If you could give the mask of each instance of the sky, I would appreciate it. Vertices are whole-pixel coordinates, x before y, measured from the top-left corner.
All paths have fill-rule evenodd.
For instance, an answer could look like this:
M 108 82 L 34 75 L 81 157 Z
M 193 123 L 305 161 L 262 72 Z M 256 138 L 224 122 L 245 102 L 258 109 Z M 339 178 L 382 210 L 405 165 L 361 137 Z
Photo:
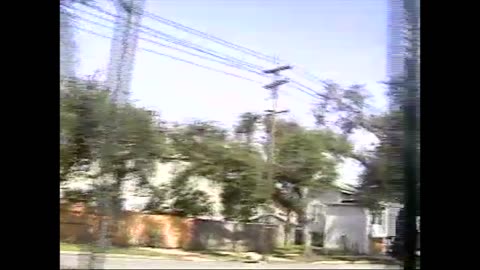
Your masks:
M 319 89 L 317 85 L 305 79 L 301 72 L 305 70 L 321 79 L 329 79 L 345 86 L 352 84 L 364 84 L 373 96 L 371 102 L 380 110 L 386 106 L 385 87 L 381 82 L 386 80 L 386 53 L 387 1 L 383 0 L 183 0 L 146 0 L 146 11 L 262 53 L 278 57 L 282 62 L 293 65 L 294 69 L 283 74 L 315 89 Z M 141 50 L 137 50 L 130 97 L 139 105 L 159 111 L 164 120 L 181 122 L 196 119 L 216 120 L 227 128 L 232 127 L 241 113 L 249 111 L 262 112 L 270 107 L 267 90 L 261 87 L 272 79 L 216 64 L 140 40 L 138 46 L 237 74 L 263 83 L 255 83 L 207 70 Z M 78 50 L 78 75 L 90 75 L 98 70 L 104 75 L 109 59 L 110 41 L 79 30 L 76 34 Z M 279 98 L 279 109 L 289 109 L 287 118 L 294 119 L 307 126 L 313 126 L 312 97 L 287 86 L 281 88 Z M 266 68 L 275 67 L 268 63 L 162 24 L 150 18 L 144 18 L 142 24 L 220 52 Z M 341 181 L 354 184 L 361 167 L 354 162 L 348 161 L 341 168 Z M 376 138 L 360 133 L 353 136 L 357 149 L 371 146 Z M 110 29 L 84 23 L 80 27 L 108 36 L 113 36 Z M 99 0 L 98 5 L 114 13 L 113 5 L 109 1 Z M 81 13 L 77 13 L 83 17 L 112 26 L 112 24 Z M 88 8 L 81 9 L 91 12 Z

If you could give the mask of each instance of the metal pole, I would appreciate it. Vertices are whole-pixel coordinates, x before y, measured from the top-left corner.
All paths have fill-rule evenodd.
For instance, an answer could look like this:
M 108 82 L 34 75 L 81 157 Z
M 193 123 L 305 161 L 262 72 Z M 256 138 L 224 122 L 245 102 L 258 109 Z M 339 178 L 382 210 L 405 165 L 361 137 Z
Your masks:
M 406 18 L 405 19 L 408 32 L 408 39 L 410 47 L 409 46 L 405 60 L 406 81 L 404 85 L 405 89 L 405 96 L 403 109 L 405 125 L 405 137 L 404 154 L 405 164 L 404 168 L 405 190 L 405 230 L 404 247 L 405 251 L 404 265 L 404 269 L 416 269 L 417 224 L 417 189 L 418 185 L 417 172 L 418 160 L 417 141 L 418 132 L 417 107 L 419 96 L 419 10 L 418 0 L 403 0 Z

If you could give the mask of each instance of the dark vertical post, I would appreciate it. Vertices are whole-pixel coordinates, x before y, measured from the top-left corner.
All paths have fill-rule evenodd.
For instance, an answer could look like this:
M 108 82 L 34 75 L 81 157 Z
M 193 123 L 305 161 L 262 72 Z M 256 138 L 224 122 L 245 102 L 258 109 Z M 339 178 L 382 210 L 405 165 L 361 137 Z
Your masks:
M 405 62 L 406 79 L 404 85 L 405 89 L 404 104 L 403 108 L 404 116 L 404 129 L 405 133 L 404 156 L 405 163 L 404 166 L 405 191 L 405 231 L 404 246 L 405 250 L 404 265 L 404 269 L 416 269 L 417 223 L 417 193 L 418 181 L 417 177 L 418 157 L 418 123 L 419 85 L 419 15 L 418 8 L 419 10 L 418 0 L 404 0 L 405 18 L 408 36 L 408 47 Z

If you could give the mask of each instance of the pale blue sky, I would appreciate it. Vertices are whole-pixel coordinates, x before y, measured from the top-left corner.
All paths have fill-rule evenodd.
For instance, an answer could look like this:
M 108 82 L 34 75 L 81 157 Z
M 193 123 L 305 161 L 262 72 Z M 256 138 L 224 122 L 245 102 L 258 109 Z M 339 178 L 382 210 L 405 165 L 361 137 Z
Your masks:
M 146 10 L 150 12 L 268 55 L 275 55 L 293 65 L 301 66 L 322 79 L 331 79 L 343 85 L 356 83 L 365 84 L 374 96 L 373 102 L 377 108 L 385 108 L 384 87 L 380 82 L 386 80 L 386 27 L 387 9 L 386 0 L 157 0 L 147 0 Z M 241 113 L 247 111 L 261 112 L 271 104 L 266 100 L 268 93 L 261 85 L 199 68 L 191 65 L 139 50 L 137 54 L 130 96 L 139 104 L 160 111 L 163 118 L 172 121 L 182 121 L 195 118 L 220 121 L 225 127 L 231 127 Z M 79 71 L 81 75 L 91 74 L 96 70 L 105 70 L 107 66 L 110 41 L 78 31 L 77 40 L 79 48 Z M 290 109 L 289 117 L 313 126 L 311 111 L 312 98 L 299 91 L 286 88 L 280 92 L 279 109 Z M 148 26 L 212 49 L 266 67 L 273 66 L 256 59 L 146 18 L 142 23 Z M 233 69 L 151 44 L 140 40 L 139 47 L 144 47 L 221 69 L 267 83 L 269 79 Z M 352 182 L 358 172 L 351 163 L 343 170 L 345 181 Z M 85 24 L 81 26 L 111 37 L 111 30 Z M 355 139 L 360 146 L 372 143 L 372 137 L 357 135 Z M 315 89 L 319 87 L 290 72 L 284 72 L 289 76 Z M 113 12 L 113 5 L 107 1 L 99 1 L 100 6 Z M 86 18 L 105 23 L 100 20 L 81 14 Z

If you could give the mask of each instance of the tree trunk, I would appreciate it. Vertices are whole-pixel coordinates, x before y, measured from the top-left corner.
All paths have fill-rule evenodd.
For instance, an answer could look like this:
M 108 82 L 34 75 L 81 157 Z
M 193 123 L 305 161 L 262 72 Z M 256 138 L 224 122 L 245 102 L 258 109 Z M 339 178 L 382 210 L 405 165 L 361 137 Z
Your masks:
M 309 223 L 307 219 L 309 217 L 305 217 L 304 230 L 303 228 L 304 247 L 304 255 L 306 256 L 310 256 L 312 253 L 312 248 L 311 250 L 312 242 L 311 235 L 311 231 Z
M 104 215 L 100 219 L 99 234 L 99 238 L 95 248 L 94 246 L 90 254 L 89 264 L 89 269 L 103 269 L 103 258 L 99 258 L 105 256 L 106 250 L 108 248 L 109 244 L 108 232 L 109 226 L 109 222 L 107 217 L 106 219 Z M 98 256 L 97 253 L 101 253 Z
M 286 222 L 284 236 L 284 247 L 288 246 L 290 241 L 289 242 L 290 238 L 291 224 L 290 222 L 291 210 L 287 210 L 286 216 Z
M 251 134 L 247 134 L 246 137 L 246 143 L 249 148 L 252 144 L 253 138 L 252 139 L 253 135 Z
M 310 222 L 309 211 L 308 188 L 304 188 L 302 193 L 302 198 L 304 202 L 304 211 L 302 220 L 303 224 L 304 252 L 304 256 L 310 256 L 312 253 L 312 247 L 311 249 L 312 244 Z
M 108 189 L 103 186 L 97 188 L 100 189 L 96 191 L 96 195 L 98 204 L 99 223 L 98 239 L 91 251 L 89 261 L 89 269 L 103 269 L 103 258 L 104 254 L 111 243 L 111 235 L 109 231 L 111 227 L 110 224 L 111 224 L 109 219 L 112 218 L 112 222 L 114 219 L 114 214 L 115 210 L 112 209 L 112 203 L 114 204 L 111 194 Z
M 267 251 L 266 246 L 267 248 L 266 241 L 266 232 L 267 234 L 266 228 L 266 224 L 263 222 L 261 222 L 260 225 L 261 225 L 260 246 L 262 256 L 262 260 L 265 261 L 267 260 Z
M 232 240 L 232 246 L 233 252 L 237 252 L 237 237 L 238 225 L 238 221 L 234 221 L 233 229 Z
M 100 235 L 98 241 L 98 245 L 102 251 L 109 247 L 110 245 L 109 233 L 108 232 L 110 223 L 108 219 L 108 217 L 102 217 L 102 219 L 100 225 Z

